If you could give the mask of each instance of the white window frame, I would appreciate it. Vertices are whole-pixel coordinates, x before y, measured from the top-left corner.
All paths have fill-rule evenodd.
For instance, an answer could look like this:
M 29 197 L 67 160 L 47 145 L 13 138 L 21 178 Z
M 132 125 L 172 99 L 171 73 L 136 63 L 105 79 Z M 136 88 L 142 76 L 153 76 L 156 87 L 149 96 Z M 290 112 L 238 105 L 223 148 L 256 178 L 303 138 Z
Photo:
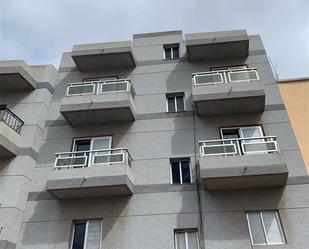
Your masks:
M 109 138 L 109 147 L 111 150 L 112 146 L 112 136 L 100 136 L 98 137 L 92 137 L 78 138 L 74 138 L 73 143 L 72 152 L 74 152 L 78 153 L 78 151 L 76 151 L 76 141 L 86 140 L 90 140 L 90 151 L 93 150 L 93 144 L 95 140 L 105 138 Z M 100 164 L 93 164 L 93 157 L 94 153 L 89 153 L 88 158 L 87 164 L 86 167 L 94 166 Z M 106 163 L 109 164 L 111 163 Z M 123 159 L 124 161 L 124 158 Z
M 186 229 L 182 230 L 174 230 L 174 237 L 175 245 L 175 249 L 179 249 L 177 242 L 177 234 L 182 233 L 186 234 L 185 235 L 185 249 L 190 249 L 188 245 L 188 233 L 192 233 L 192 232 L 196 233 L 196 237 L 198 249 L 200 248 L 199 237 L 198 230 L 194 229 Z
M 170 181 L 172 185 L 176 185 L 191 184 L 193 183 L 192 174 L 192 170 L 191 163 L 189 159 L 187 160 L 182 160 L 172 159 L 170 162 L 170 179 L 171 179 Z M 188 162 L 189 164 L 190 178 L 190 182 L 188 183 L 183 183 L 182 171 L 181 166 L 182 162 Z M 180 183 L 173 183 L 173 177 L 172 168 L 172 164 L 173 162 L 177 162 L 178 164 L 180 175 Z
M 186 111 L 186 107 L 185 94 L 183 93 L 184 94 L 180 94 L 172 95 L 171 93 L 171 96 L 166 96 L 166 105 L 167 113 L 173 113 L 184 112 Z M 177 102 L 176 98 L 178 97 L 182 97 L 183 101 L 184 109 L 183 111 L 178 111 L 177 108 Z M 169 111 L 168 100 L 170 98 L 174 98 L 175 110 L 175 112 Z
M 252 246 L 253 245 L 280 245 L 287 244 L 285 235 L 283 229 L 282 223 L 277 210 L 261 210 L 259 211 L 250 211 L 246 212 L 246 217 L 249 233 Z M 283 243 L 271 243 L 268 241 L 268 237 L 266 231 L 264 222 L 263 217 L 263 212 L 265 212 L 266 211 L 270 211 L 275 212 L 280 234 L 283 239 Z M 249 218 L 249 213 L 250 213 L 253 212 L 259 213 L 260 218 L 261 220 L 263 232 L 265 239 L 266 243 L 255 244 L 253 243 L 253 239 L 251 229 Z
M 73 249 L 73 245 L 75 233 L 75 228 L 76 224 L 79 224 L 86 223 L 86 225 L 84 237 L 84 242 L 83 249 L 86 249 L 87 247 L 87 242 L 88 230 L 89 222 L 88 220 L 86 221 L 75 221 L 73 224 L 73 229 L 71 239 L 71 244 L 70 249 Z
M 257 128 L 258 128 L 261 135 L 261 137 L 264 137 L 265 135 L 264 133 L 261 125 L 256 125 L 254 126 L 244 126 L 228 127 L 220 128 L 220 134 L 222 139 L 224 139 L 223 131 L 226 130 L 230 130 L 237 129 L 239 133 L 239 140 L 240 138 L 241 144 L 241 148 L 238 141 L 237 145 L 238 151 L 240 151 L 243 153 L 239 155 L 242 155 L 251 154 L 250 153 L 246 153 L 243 151 L 243 147 L 242 144 L 243 144 L 245 140 L 243 141 L 242 142 L 241 139 L 244 138 L 242 130 L 244 129 Z M 234 155 L 238 155 L 237 153 Z M 258 153 L 254 153 L 252 154 L 256 154 Z M 262 139 L 264 138 L 260 138 Z
M 163 56 L 164 60 L 172 60 L 179 59 L 180 57 L 180 44 L 176 45 L 178 46 L 164 47 L 169 45 L 167 44 L 165 45 L 163 45 Z M 178 51 L 179 57 L 175 58 L 174 57 L 173 48 L 176 48 L 174 47 L 178 47 Z M 170 49 L 171 51 L 171 58 L 166 58 L 166 55 L 165 51 L 166 49 Z

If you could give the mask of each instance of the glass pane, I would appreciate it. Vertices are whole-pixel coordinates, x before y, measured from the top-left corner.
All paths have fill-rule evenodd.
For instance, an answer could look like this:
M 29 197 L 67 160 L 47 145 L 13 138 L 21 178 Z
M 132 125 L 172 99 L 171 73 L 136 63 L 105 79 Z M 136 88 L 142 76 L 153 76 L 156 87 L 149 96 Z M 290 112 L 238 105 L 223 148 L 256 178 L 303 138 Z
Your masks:
M 97 164 L 107 163 L 116 162 L 122 162 L 123 160 L 123 154 L 112 154 L 106 155 L 102 154 L 104 155 L 94 155 L 94 163 Z
M 75 143 L 75 147 L 74 151 L 86 151 L 90 150 L 90 146 L 91 140 L 89 139 L 85 140 L 76 140 Z
M 127 82 L 120 82 L 116 83 L 112 83 L 102 84 L 101 87 L 101 92 L 105 92 L 118 91 L 126 91 L 127 89 Z
M 233 144 L 227 144 L 223 145 L 207 146 L 204 147 L 204 154 L 207 155 L 223 154 L 228 153 L 236 153 L 235 149 Z
M 179 47 L 177 46 L 178 47 L 174 47 L 172 48 L 173 52 L 173 57 L 174 59 L 179 58 Z
M 176 233 L 176 243 L 177 247 L 175 248 L 180 249 L 186 249 L 185 234 L 186 233 Z
M 165 48 L 165 59 L 171 59 L 171 48 Z
M 93 220 L 89 221 L 87 237 L 87 249 L 100 249 L 100 245 L 101 233 L 102 220 Z
M 57 166 L 74 166 L 72 165 L 79 166 L 84 166 L 86 163 L 86 157 L 77 157 L 65 158 L 61 158 L 61 157 L 57 159 L 56 167 Z
M 224 129 L 223 131 L 222 129 L 223 139 L 238 139 L 239 137 L 239 130 L 237 129 Z M 237 154 L 239 155 L 241 154 L 240 141 L 238 140 L 227 140 L 229 141 L 224 141 L 224 144 L 235 144 L 236 150 L 237 150 Z
M 188 240 L 188 249 L 198 249 L 197 234 L 196 232 L 187 232 Z
M 79 85 L 80 86 L 69 86 L 68 95 L 77 94 L 82 94 L 93 93 L 94 89 L 94 85 L 88 84 L 87 84 L 83 86 Z
M 222 81 L 221 74 L 206 74 L 202 75 L 199 75 L 195 77 L 196 84 L 211 83 L 221 83 Z
M 257 75 L 255 71 L 242 71 L 244 72 L 238 71 L 240 72 L 230 72 L 230 75 L 231 81 L 238 81 L 249 80 L 247 81 L 252 80 L 257 80 Z
M 173 162 L 171 163 L 172 171 L 172 180 L 173 184 L 179 184 L 181 183 L 180 178 L 179 162 Z
M 103 138 L 94 138 L 93 141 L 91 150 L 109 149 L 111 148 L 111 137 L 105 137 Z
M 281 225 L 277 218 L 276 212 L 274 211 L 263 211 L 262 214 L 263 219 L 265 228 L 265 230 L 269 245 L 270 244 L 275 243 L 280 244 L 284 243 L 284 239 L 282 234 L 281 232 L 280 225 Z
M 184 100 L 183 96 L 177 96 L 176 99 L 177 108 L 177 112 L 184 111 Z
M 191 183 L 191 174 L 190 170 L 189 161 L 181 161 L 181 165 L 182 177 L 182 182 L 185 183 Z
M 251 233 L 252 239 L 252 243 L 255 244 L 266 244 L 265 235 L 264 237 L 263 227 L 260 216 L 259 212 L 249 212 L 248 215 L 248 219 Z
M 176 111 L 175 106 L 175 101 L 174 97 L 171 97 L 167 99 L 168 103 L 168 112 L 175 112 Z
M 73 241 L 72 249 L 84 249 L 85 232 L 86 228 L 86 223 L 77 223 L 79 224 L 75 224 L 74 236 Z
M 262 137 L 263 135 L 261 131 L 260 127 L 247 127 L 243 128 L 240 128 L 241 133 L 242 137 L 246 138 L 255 137 Z
M 244 152 L 259 152 L 276 151 L 276 146 L 274 142 L 260 142 L 258 143 L 243 143 Z

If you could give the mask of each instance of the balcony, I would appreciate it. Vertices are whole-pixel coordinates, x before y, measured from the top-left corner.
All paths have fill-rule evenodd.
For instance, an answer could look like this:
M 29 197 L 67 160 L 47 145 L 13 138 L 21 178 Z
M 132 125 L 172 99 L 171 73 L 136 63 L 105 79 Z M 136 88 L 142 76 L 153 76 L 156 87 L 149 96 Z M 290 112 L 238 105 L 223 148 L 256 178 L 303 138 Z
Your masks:
M 135 120 L 135 107 L 134 100 L 135 92 L 132 83 L 128 78 L 124 80 L 97 81 L 74 83 L 68 84 L 66 96 L 61 102 L 60 111 L 66 120 L 72 125 L 98 124 L 103 123 L 126 122 Z
M 36 88 L 37 82 L 34 74 L 30 67 L 23 61 L 17 60 L 10 60 L 8 61 L 0 61 L 0 93 L 3 93 L 7 91 L 15 91 L 32 90 Z
M 135 57 L 133 52 L 132 47 L 131 41 L 125 41 L 121 42 L 117 42 L 103 43 L 92 44 L 74 45 L 71 56 L 79 70 L 84 71 L 98 70 L 111 69 L 121 69 L 135 67 L 136 65 Z
M 201 177 L 205 189 L 211 190 L 226 189 L 253 188 L 262 187 L 281 186 L 286 184 L 288 173 L 287 165 L 282 155 L 279 151 L 279 147 L 275 136 L 266 136 L 262 137 L 258 137 L 231 139 L 200 141 L 200 165 Z
M 84 151 L 72 152 L 67 152 L 57 153 L 54 168 L 54 170 L 49 174 L 46 189 L 59 199 L 69 199 L 84 198 L 108 196 L 114 196 L 129 195 L 133 194 L 134 182 L 134 178 L 131 169 L 131 163 L 132 159 L 127 149 L 123 148 L 115 148 L 117 149 Z
M 192 75 L 193 85 L 192 92 L 195 109 L 199 116 L 204 116 L 230 114 L 251 113 L 264 111 L 265 105 L 265 94 L 262 82 L 260 82 L 258 73 L 255 68 L 241 68 L 239 69 L 235 69 L 214 71 L 195 73 Z
M 0 106 L 0 158 L 12 157 L 17 156 L 23 143 L 22 139 L 20 135 L 21 129 L 24 123 L 20 118 L 11 111 L 5 106 Z
M 237 30 L 233 31 L 213 32 L 202 33 L 198 33 L 190 34 L 185 35 L 187 55 L 190 62 L 202 61 L 209 60 L 218 59 L 239 58 L 243 58 L 248 56 L 249 48 L 249 38 L 247 32 L 244 30 Z

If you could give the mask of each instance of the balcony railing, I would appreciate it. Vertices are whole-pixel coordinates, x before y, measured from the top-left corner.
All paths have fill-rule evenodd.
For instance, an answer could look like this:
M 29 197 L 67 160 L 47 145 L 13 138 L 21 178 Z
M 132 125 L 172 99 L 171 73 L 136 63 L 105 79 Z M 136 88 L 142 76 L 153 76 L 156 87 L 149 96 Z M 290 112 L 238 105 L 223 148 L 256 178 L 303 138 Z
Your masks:
M 130 92 L 133 98 L 134 98 L 135 92 L 131 82 L 130 79 L 117 79 L 119 80 L 97 81 L 82 82 L 74 83 L 69 83 L 67 89 L 66 96 L 79 96 L 93 94 L 100 94 L 116 92 Z
M 7 125 L 18 133 L 22 132 L 21 131 L 21 129 L 24 124 L 24 122 L 16 115 L 5 106 L 0 106 L 0 122 L 2 121 L 7 124 Z
M 200 146 L 200 153 L 201 157 L 210 156 L 216 156 L 243 155 L 256 154 L 271 153 L 275 153 L 279 151 L 279 147 L 275 136 L 265 136 L 263 137 L 237 138 L 233 139 L 208 140 L 199 142 Z
M 66 152 L 56 153 L 55 169 L 63 169 L 80 168 L 96 166 L 105 165 L 118 164 L 120 163 L 127 164 L 130 168 L 132 159 L 127 149 L 125 148 L 114 148 L 116 149 L 94 150 L 84 151 L 80 151 Z
M 223 70 L 204 72 L 193 73 L 192 75 L 193 81 L 195 85 L 205 85 L 224 84 L 238 82 L 250 82 L 259 80 L 259 76 L 256 68 L 247 68 L 245 69 L 239 69 Z

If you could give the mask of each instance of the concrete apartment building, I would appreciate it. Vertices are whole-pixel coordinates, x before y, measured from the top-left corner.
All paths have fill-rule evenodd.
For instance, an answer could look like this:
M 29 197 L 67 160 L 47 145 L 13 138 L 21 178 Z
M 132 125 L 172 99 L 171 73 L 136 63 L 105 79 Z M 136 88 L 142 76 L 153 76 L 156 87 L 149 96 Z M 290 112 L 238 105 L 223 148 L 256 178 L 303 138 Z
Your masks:
M 138 34 L 130 41 L 77 45 L 63 55 L 58 72 L 50 66 L 29 66 L 20 61 L 0 62 L 1 91 L 0 170 L 0 248 L 37 249 L 243 249 L 261 248 L 309 249 L 309 178 L 287 113 L 260 37 L 256 35 L 250 37 L 245 30 L 223 32 L 184 34 L 178 31 Z M 8 116 L 13 116 L 18 125 L 12 125 Z

